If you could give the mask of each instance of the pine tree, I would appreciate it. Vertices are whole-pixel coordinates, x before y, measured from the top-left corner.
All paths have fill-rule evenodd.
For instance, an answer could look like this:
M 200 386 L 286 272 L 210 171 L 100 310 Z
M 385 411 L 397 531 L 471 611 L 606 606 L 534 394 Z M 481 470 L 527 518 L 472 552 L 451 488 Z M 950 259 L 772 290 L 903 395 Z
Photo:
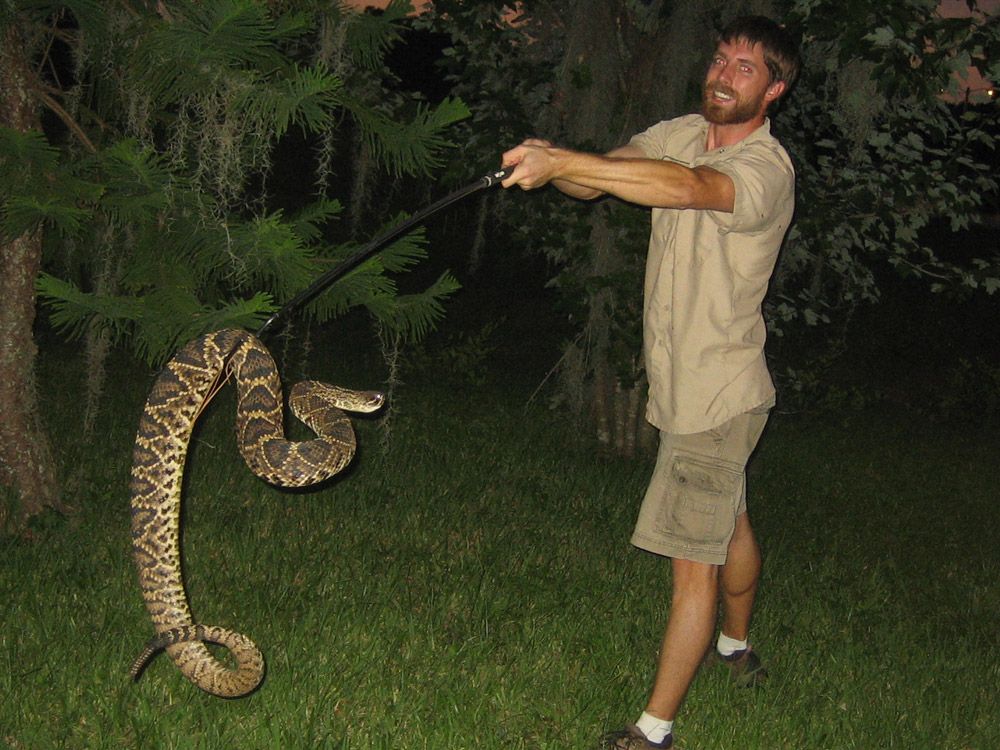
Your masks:
M 42 115 L 0 131 L 0 232 L 8 249 L 30 243 L 33 264 L 23 266 L 29 289 L 40 264 L 41 240 L 45 238 L 44 269 L 36 284 L 57 328 L 85 341 L 92 373 L 91 402 L 100 393 L 103 355 L 111 345 L 126 345 L 150 365 L 162 363 L 184 342 L 204 332 L 227 327 L 254 328 L 326 270 L 356 249 L 337 225 L 349 196 L 336 173 L 349 170 L 353 154 L 337 150 L 356 141 L 386 178 L 426 175 L 440 165 L 448 128 L 469 113 L 461 101 L 447 100 L 434 107 L 389 93 L 383 55 L 398 38 L 411 3 L 394 0 L 382 14 L 357 13 L 335 3 L 210 0 L 206 2 L 7 2 L 0 16 L 8 51 L 24 59 L 21 93 Z M 414 265 L 426 252 L 420 231 L 395 242 L 310 303 L 302 314 L 320 322 L 364 305 L 381 324 L 403 335 L 420 336 L 442 312 L 442 302 L 458 285 L 447 272 L 423 292 L 399 295 L 393 275 Z M 275 188 L 280 147 L 301 154 L 295 200 Z M 5 434 L 2 447 L 8 469 L 16 473 L 17 459 Z M 32 303 L 21 312 L 16 327 L 30 336 Z M 386 225 L 399 219 L 387 209 L 368 217 Z M 14 364 L 5 359 L 0 377 L 7 383 Z

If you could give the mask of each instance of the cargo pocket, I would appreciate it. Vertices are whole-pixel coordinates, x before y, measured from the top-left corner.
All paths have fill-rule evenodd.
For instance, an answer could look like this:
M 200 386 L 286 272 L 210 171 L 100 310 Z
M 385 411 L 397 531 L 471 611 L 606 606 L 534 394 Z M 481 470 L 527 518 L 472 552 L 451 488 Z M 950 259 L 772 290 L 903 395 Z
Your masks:
M 675 495 L 674 502 L 670 504 L 669 526 L 672 533 L 688 542 L 697 544 L 718 545 L 728 542 L 735 527 L 735 512 L 742 480 L 742 470 L 737 464 L 721 459 L 709 459 L 687 455 L 677 452 L 674 457 L 670 479 Z

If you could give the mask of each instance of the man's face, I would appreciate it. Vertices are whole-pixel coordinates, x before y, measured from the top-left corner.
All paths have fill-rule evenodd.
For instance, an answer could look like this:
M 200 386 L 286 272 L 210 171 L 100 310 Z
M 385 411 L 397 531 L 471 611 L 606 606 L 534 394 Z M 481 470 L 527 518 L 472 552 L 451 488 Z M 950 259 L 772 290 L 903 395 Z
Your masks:
M 782 90 L 775 91 L 781 84 L 771 84 L 769 71 L 763 57 L 763 52 L 760 45 L 751 46 L 742 42 L 731 44 L 722 42 L 712 59 L 703 90 L 703 114 L 709 122 L 722 125 L 729 125 L 746 123 L 763 114 L 768 104 L 779 96 Z

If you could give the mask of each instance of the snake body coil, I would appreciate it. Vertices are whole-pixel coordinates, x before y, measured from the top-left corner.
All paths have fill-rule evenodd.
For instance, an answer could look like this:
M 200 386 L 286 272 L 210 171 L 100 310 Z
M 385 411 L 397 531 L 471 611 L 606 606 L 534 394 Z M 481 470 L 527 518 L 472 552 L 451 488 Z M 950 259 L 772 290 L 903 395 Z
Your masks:
M 264 660 L 257 646 L 242 634 L 224 628 L 194 624 L 182 580 L 179 538 L 181 489 L 188 446 L 195 421 L 223 372 L 232 375 L 238 384 L 237 443 L 249 468 L 262 479 L 280 486 L 303 487 L 325 480 L 342 470 L 352 459 L 356 445 L 351 421 L 340 409 L 368 412 L 378 409 L 383 401 L 382 393 L 341 389 L 311 380 L 294 385 L 288 402 L 294 414 L 317 433 L 318 438 L 298 443 L 284 439 L 281 388 L 273 359 L 261 343 L 248 332 L 229 329 L 202 336 L 181 349 L 157 377 L 143 411 L 135 443 L 131 485 L 133 553 L 146 606 L 157 632 L 131 667 L 131 676 L 137 677 L 147 660 L 162 647 L 189 681 L 206 691 L 222 697 L 239 697 L 255 689 L 264 676 Z M 208 651 L 203 642 L 219 643 L 229 650 L 237 662 L 237 669 L 229 669 Z

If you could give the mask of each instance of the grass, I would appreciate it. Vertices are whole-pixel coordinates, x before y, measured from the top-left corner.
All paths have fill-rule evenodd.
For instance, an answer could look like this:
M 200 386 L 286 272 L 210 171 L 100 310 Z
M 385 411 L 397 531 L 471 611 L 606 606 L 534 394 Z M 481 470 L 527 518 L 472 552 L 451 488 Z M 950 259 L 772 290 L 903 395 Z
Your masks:
M 130 561 L 127 494 L 131 441 L 149 380 L 117 362 L 115 394 L 96 437 L 78 439 L 78 365 L 58 346 L 47 355 L 44 376 L 75 515 L 41 518 L 26 538 L 0 538 L 0 747 L 35 748 L 593 748 L 600 734 L 636 717 L 646 697 L 669 600 L 669 571 L 664 561 L 629 547 L 628 538 L 650 468 L 649 460 L 596 460 L 567 426 L 540 408 L 523 409 L 530 388 L 504 380 L 476 390 L 416 380 L 397 394 L 388 449 L 378 420 L 357 420 L 362 451 L 347 472 L 314 492 L 282 492 L 251 476 L 232 445 L 232 394 L 217 397 L 199 430 L 189 466 L 183 537 L 189 597 L 199 621 L 233 627 L 255 639 L 269 663 L 262 689 L 242 700 L 215 699 L 186 682 L 162 653 L 135 683 L 127 679 L 128 666 L 151 632 Z M 999 747 L 997 615 L 1000 611 L 995 434 L 926 425 L 910 414 L 869 412 L 836 420 L 774 415 L 750 470 L 751 509 L 766 561 L 753 636 L 773 675 L 763 690 L 740 692 L 714 671 L 697 677 L 676 727 L 680 748 L 934 748 L 981 750 Z M 311 374 L 356 387 L 376 386 L 382 371 L 371 357 L 349 355 L 313 366 Z

